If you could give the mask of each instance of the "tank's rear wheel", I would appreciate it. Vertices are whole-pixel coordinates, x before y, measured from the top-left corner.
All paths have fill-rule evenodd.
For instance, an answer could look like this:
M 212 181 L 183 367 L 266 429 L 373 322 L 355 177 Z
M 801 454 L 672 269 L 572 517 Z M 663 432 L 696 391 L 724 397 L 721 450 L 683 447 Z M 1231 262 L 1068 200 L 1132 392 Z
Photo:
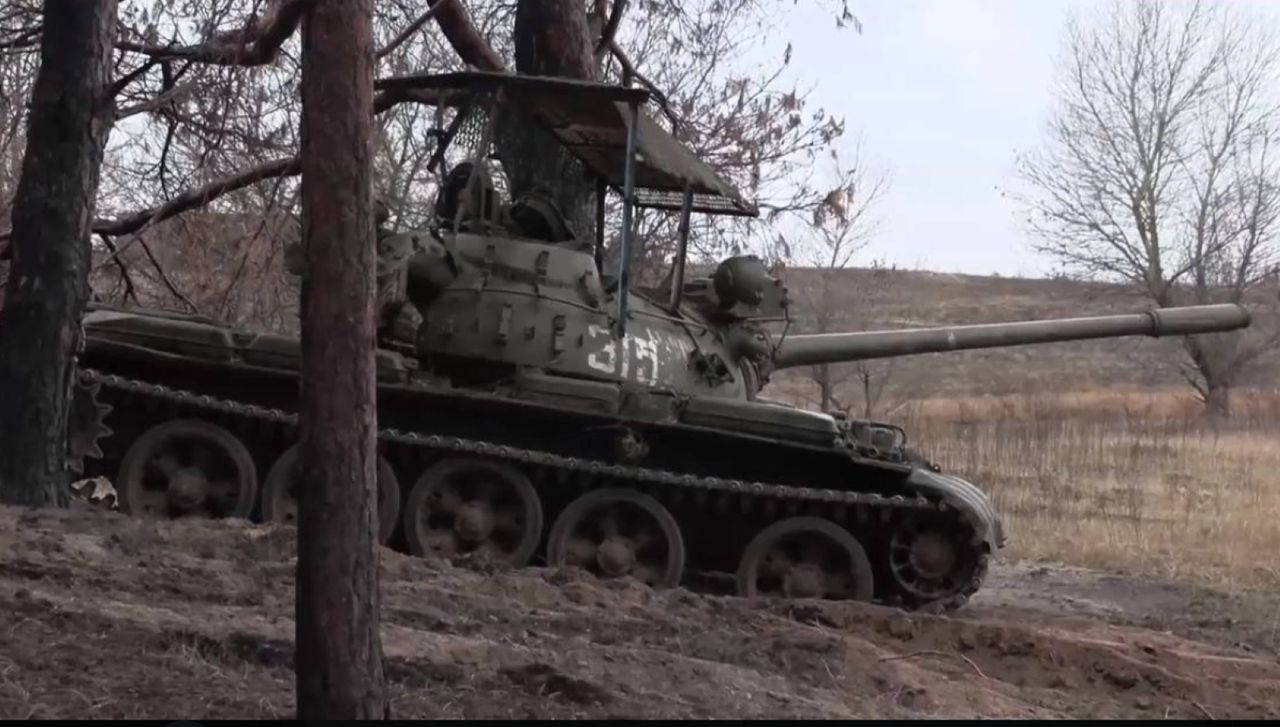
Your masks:
M 514 467 L 501 463 L 478 459 L 447 459 L 434 464 L 419 477 L 406 503 L 404 514 L 405 535 L 411 552 L 416 555 L 434 555 L 444 557 L 481 552 L 515 566 L 526 564 L 536 549 L 542 532 L 543 514 L 540 500 L 528 478 Z
M 849 532 L 832 521 L 813 517 L 794 517 L 770 525 L 755 536 L 744 551 L 737 574 L 737 594 L 744 597 L 816 598 L 869 601 L 874 593 L 873 572 L 865 551 Z
M 889 556 L 889 569 L 898 588 L 923 603 L 946 599 L 962 593 L 973 577 L 977 566 L 976 555 L 970 556 L 958 533 L 939 522 L 932 522 L 928 519 L 906 518 L 897 525 L 890 539 Z
M 300 473 L 297 465 L 301 446 L 295 443 L 281 455 L 272 466 L 262 488 L 262 512 L 265 520 L 296 525 L 297 519 L 297 505 L 296 490 Z M 384 544 L 391 538 L 399 519 L 401 494 L 399 482 L 392 467 L 383 457 L 379 456 L 377 462 L 377 481 L 379 501 L 379 541 Z
M 548 536 L 548 559 L 551 565 L 580 567 L 602 578 L 632 577 L 655 588 L 669 588 L 680 584 L 685 562 L 685 547 L 678 525 L 668 510 L 649 495 L 627 488 L 611 488 L 588 492 L 570 503 L 558 516 Z
M 78 381 L 74 387 L 69 412 L 68 433 L 69 467 L 77 474 L 84 474 L 86 458 L 100 459 L 103 455 L 99 442 L 103 439 L 109 437 L 114 433 L 105 424 L 105 418 L 112 412 L 112 407 L 99 401 L 98 397 L 101 387 L 99 383 L 87 384 Z
M 120 509 L 129 514 L 156 517 L 202 516 L 212 518 L 250 518 L 257 498 L 257 474 L 250 453 L 236 437 L 222 427 L 200 420 L 178 420 L 163 423 L 148 430 L 130 446 L 122 461 L 117 478 L 116 489 L 120 496 Z

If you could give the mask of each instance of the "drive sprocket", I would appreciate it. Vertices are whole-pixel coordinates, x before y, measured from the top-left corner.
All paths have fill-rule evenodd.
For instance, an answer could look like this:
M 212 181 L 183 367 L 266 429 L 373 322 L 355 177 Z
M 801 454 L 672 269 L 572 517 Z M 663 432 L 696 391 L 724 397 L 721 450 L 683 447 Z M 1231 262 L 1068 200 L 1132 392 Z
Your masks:
M 85 458 L 90 457 L 97 459 L 103 457 L 103 452 L 99 444 L 102 439 L 113 435 L 113 430 L 105 424 L 105 419 L 113 407 L 98 400 L 101 384 L 97 382 L 86 383 L 81 380 L 74 385 L 68 415 L 68 468 L 77 474 L 85 474 Z

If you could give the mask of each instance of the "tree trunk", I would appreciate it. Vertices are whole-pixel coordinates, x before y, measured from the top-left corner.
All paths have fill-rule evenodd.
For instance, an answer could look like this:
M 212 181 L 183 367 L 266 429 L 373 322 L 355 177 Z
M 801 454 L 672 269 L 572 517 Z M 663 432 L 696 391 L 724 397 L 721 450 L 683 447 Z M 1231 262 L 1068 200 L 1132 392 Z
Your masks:
M 375 236 L 371 181 L 371 153 L 373 54 L 371 0 L 320 0 L 304 20 L 302 60 L 302 220 L 304 267 L 301 292 L 303 353 L 300 422 L 304 488 L 299 492 L 296 657 L 298 718 L 303 719 L 374 719 L 387 717 L 379 623 L 376 473 L 376 408 L 374 366 Z
M 1199 392 L 1205 408 L 1203 414 L 1210 419 L 1225 418 L 1231 416 L 1230 391 L 1233 383 L 1230 362 L 1235 359 L 1239 338 L 1238 334 L 1212 335 L 1184 337 L 1185 349 L 1201 381 L 1197 381 L 1192 378 L 1191 382 Z
M 41 61 L 32 96 L 22 174 L 12 207 L 12 255 L 5 306 L 0 311 L 0 472 L 0 502 L 33 506 L 67 504 L 67 427 L 69 403 L 81 333 L 80 324 L 88 294 L 88 270 L 90 262 L 90 225 L 94 215 L 101 163 L 113 115 L 107 94 L 117 16 L 116 0 L 46 0 L 42 24 Z
M 595 184 L 582 165 L 535 122 L 513 109 L 503 121 L 499 142 L 499 152 L 514 195 L 538 188 L 555 200 L 578 239 L 590 239 L 594 223 L 594 206 Z M 515 60 L 518 73 L 523 74 L 594 80 L 598 74 L 592 51 L 594 43 L 585 4 L 579 0 L 519 0 L 514 23 Z
M 862 383 L 863 393 L 863 418 L 872 421 L 877 398 L 873 390 L 872 379 L 872 374 L 870 370 L 866 368 L 865 364 L 859 366 L 858 374 Z
M 826 412 L 831 411 L 833 407 L 833 387 L 831 379 L 830 368 L 829 364 L 821 364 L 815 367 L 814 377 L 819 389 L 820 407 L 819 411 Z
M 1210 418 L 1225 418 L 1231 415 L 1230 384 L 1224 381 L 1213 381 L 1206 385 L 1203 397 L 1205 408 L 1205 414 Z

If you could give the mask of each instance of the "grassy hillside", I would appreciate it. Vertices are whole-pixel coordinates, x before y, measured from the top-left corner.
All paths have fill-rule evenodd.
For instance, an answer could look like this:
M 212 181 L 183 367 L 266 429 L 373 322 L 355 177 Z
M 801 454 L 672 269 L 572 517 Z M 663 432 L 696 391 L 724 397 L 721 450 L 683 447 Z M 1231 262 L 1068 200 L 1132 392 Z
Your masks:
M 869 366 L 872 382 L 886 387 L 872 415 L 904 426 L 912 443 L 942 467 L 985 488 L 1004 517 L 1011 540 L 1008 556 L 1190 579 L 1240 589 L 1280 587 L 1280 575 L 1270 557 L 1280 545 L 1274 525 L 1280 513 L 1280 358 L 1273 353 L 1254 367 L 1233 398 L 1233 416 L 1226 422 L 1207 422 L 1198 417 L 1202 409 L 1177 367 L 1184 359 L 1179 340 L 1135 337 L 904 357 Z M 1150 304 L 1118 286 L 1063 280 L 1033 280 L 902 271 L 839 271 L 828 299 L 835 301 L 833 330 L 891 329 L 1146 311 Z M 776 374 L 765 395 L 814 407 L 816 387 L 807 370 Z M 818 273 L 804 269 L 787 271 L 785 281 L 797 300 L 798 329 L 811 326 Z M 1251 303 L 1255 322 L 1247 336 L 1276 330 L 1275 296 Z M 842 403 L 862 406 L 856 370 L 837 390 Z

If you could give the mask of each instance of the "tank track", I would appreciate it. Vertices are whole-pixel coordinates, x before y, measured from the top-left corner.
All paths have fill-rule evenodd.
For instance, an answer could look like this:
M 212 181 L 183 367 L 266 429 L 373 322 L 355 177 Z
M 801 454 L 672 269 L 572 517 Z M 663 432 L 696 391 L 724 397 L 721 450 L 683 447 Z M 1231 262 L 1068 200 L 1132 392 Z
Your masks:
M 675 473 L 637 466 L 613 464 L 466 438 L 416 433 L 387 428 L 378 430 L 377 440 L 423 451 L 473 455 L 557 470 L 564 473 L 626 482 L 638 489 L 642 484 L 652 495 L 701 493 L 742 498 L 745 507 L 753 500 L 772 499 L 794 509 L 802 506 L 815 507 L 828 514 L 836 507 L 866 508 L 886 518 L 896 510 L 932 511 L 957 516 L 971 527 L 975 526 L 968 514 L 941 501 L 919 496 L 911 497 L 796 487 L 759 482 Z M 189 407 L 296 430 L 300 418 L 295 413 L 211 396 L 82 367 L 77 374 L 81 383 Z M 981 588 L 988 570 L 990 554 L 979 552 L 972 577 L 964 588 L 949 597 L 921 603 L 907 594 L 891 599 L 890 605 L 926 612 L 940 613 L 960 608 Z

